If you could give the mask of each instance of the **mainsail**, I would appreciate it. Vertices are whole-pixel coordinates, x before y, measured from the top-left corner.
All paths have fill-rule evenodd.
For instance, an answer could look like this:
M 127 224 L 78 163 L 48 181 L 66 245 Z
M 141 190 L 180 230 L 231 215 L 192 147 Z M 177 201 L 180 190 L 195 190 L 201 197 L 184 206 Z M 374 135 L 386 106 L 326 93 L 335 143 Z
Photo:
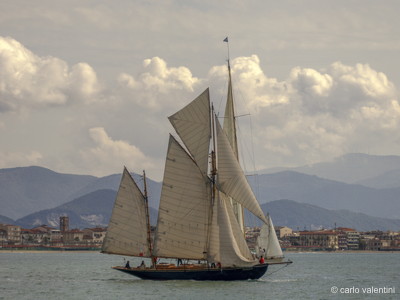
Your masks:
M 105 239 L 102 248 L 103 253 L 123 255 L 150 257 L 149 248 L 147 237 L 147 223 L 145 205 L 145 198 L 126 168 L 124 168 L 120 185 L 115 202 Z
M 204 259 L 204 255 L 207 236 L 207 229 L 210 194 L 209 181 L 205 179 L 196 163 L 175 139 L 174 137 L 170 136 L 169 144 L 166 161 L 164 175 L 159 211 L 157 230 L 155 237 L 154 255 L 158 257 L 164 257 L 194 259 Z

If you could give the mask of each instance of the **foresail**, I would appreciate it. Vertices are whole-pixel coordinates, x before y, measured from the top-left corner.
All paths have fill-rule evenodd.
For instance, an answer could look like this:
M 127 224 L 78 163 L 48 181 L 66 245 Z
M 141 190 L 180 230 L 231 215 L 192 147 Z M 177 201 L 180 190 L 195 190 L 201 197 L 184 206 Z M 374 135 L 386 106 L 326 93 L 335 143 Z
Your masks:
M 258 255 L 265 255 L 265 259 L 281 258 L 283 257 L 283 253 L 278 240 L 272 221 L 270 217 L 268 217 L 269 224 L 263 224 L 261 228 L 259 237 L 257 239 L 257 247 L 258 247 L 257 251 Z
M 193 160 L 176 140 L 171 135 L 170 137 L 165 169 L 159 211 L 157 229 L 154 248 L 153 252 L 155 256 L 162 257 L 196 259 L 203 259 L 207 240 L 208 218 L 210 203 L 210 198 L 209 179 L 203 176 L 199 168 Z
M 219 197 L 215 199 L 213 213 L 210 241 L 208 252 L 208 261 L 212 263 L 221 263 L 223 267 L 234 266 L 249 266 L 257 264 L 257 260 L 254 260 L 247 245 L 233 212 L 231 202 L 223 193 L 219 192 Z
M 269 219 L 269 228 L 270 232 L 269 237 L 269 243 L 266 254 L 266 258 L 268 259 L 280 257 L 280 258 L 283 257 L 283 253 L 279 243 L 279 241 L 276 234 L 273 223 L 272 224 L 272 220 L 269 216 L 268 221 Z
M 182 141 L 198 165 L 204 176 L 207 176 L 209 148 L 211 132 L 209 89 L 206 89 L 204 92 L 189 104 L 173 115 L 169 117 L 169 119 Z
M 147 239 L 147 225 L 145 209 L 145 200 L 143 195 L 126 168 L 124 168 L 119 188 L 114 205 L 106 236 L 102 248 L 102 252 L 112 254 L 150 257 Z
M 220 125 L 218 120 L 216 119 L 217 142 L 218 156 L 218 184 L 217 188 L 219 189 L 227 195 L 231 197 L 242 205 L 265 223 L 268 223 L 261 208 L 248 183 L 243 171 L 240 166 L 234 154 L 227 138 Z

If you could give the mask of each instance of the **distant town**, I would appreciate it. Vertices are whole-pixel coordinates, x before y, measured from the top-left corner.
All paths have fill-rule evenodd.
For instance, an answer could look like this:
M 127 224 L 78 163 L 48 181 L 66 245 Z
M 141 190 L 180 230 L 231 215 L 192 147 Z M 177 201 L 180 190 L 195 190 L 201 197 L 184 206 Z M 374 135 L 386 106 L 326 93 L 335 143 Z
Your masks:
M 387 232 L 377 231 L 359 232 L 354 229 L 341 227 L 330 229 L 325 229 L 313 231 L 295 231 L 288 227 L 284 226 L 275 226 L 275 230 L 282 249 L 288 251 L 347 251 L 351 250 L 372 251 L 400 251 L 400 232 L 385 231 Z M 78 229 L 70 229 L 68 216 L 62 216 L 60 219 L 60 226 L 58 229 L 45 225 L 38 226 L 30 229 L 25 229 L 15 225 L 5 224 L 0 224 L 0 250 L 71 250 L 100 250 L 107 230 L 107 228 L 100 227 L 88 228 L 82 230 Z M 254 249 L 260 232 L 260 227 L 246 227 L 246 239 L 251 250 Z M 152 233 L 156 229 L 152 226 Z

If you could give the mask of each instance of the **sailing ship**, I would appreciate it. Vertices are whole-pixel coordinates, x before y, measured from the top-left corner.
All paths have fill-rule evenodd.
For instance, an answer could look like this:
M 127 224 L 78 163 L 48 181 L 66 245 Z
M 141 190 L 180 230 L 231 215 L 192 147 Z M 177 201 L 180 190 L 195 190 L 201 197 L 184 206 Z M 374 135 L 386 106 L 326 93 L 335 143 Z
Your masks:
M 270 234 L 258 244 L 258 248 L 263 250 L 267 256 L 264 262 L 251 252 L 245 240 L 244 227 L 244 208 L 261 220 L 268 232 L 274 232 L 270 218 L 265 216 L 253 192 L 239 163 L 230 63 L 228 58 L 229 85 L 223 127 L 221 125 L 210 102 L 210 96 L 208 88 L 189 104 L 168 118 L 183 144 L 170 134 L 167 153 L 156 229 L 153 240 L 151 235 L 146 180 L 145 172 L 143 193 L 125 167 L 124 169 L 109 225 L 102 249 L 102 253 L 149 258 L 151 263 L 147 268 L 143 263 L 140 267 L 117 266 L 113 269 L 145 279 L 163 280 L 238 280 L 257 279 L 264 275 L 271 264 L 287 264 L 291 261 L 284 261 L 276 234 Z M 160 259 L 176 259 L 177 263 L 161 263 Z

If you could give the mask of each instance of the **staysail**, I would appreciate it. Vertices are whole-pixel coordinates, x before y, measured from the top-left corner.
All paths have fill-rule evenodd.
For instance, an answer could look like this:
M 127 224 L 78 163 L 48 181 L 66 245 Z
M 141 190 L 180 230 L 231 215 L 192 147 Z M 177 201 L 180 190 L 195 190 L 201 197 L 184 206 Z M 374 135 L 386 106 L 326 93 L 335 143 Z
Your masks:
M 213 215 L 208 260 L 210 262 L 220 262 L 224 266 L 248 266 L 257 264 L 257 261 L 254 260 L 247 245 L 238 223 L 234 215 L 231 203 L 228 197 L 219 191 L 217 199 L 214 202 Z
M 147 236 L 147 223 L 145 207 L 145 200 L 144 196 L 136 184 L 126 168 L 124 168 L 121 181 L 115 202 L 106 236 L 103 243 L 102 250 L 103 253 L 122 255 L 150 257 Z
M 265 223 L 268 222 L 265 217 L 263 212 L 250 186 L 247 181 L 246 177 L 237 160 L 234 154 L 227 138 L 220 125 L 218 120 L 216 119 L 217 144 L 218 152 L 218 184 L 217 188 L 236 201 L 243 205 L 243 207 L 247 209 L 260 219 Z
M 154 255 L 158 257 L 183 258 L 190 259 L 204 259 L 206 249 L 205 248 L 207 237 L 208 214 L 210 205 L 210 184 L 208 178 L 204 178 L 201 171 L 195 162 L 175 139 L 174 137 L 170 136 L 169 144 L 165 168 L 159 211 L 157 230 L 155 237 Z

